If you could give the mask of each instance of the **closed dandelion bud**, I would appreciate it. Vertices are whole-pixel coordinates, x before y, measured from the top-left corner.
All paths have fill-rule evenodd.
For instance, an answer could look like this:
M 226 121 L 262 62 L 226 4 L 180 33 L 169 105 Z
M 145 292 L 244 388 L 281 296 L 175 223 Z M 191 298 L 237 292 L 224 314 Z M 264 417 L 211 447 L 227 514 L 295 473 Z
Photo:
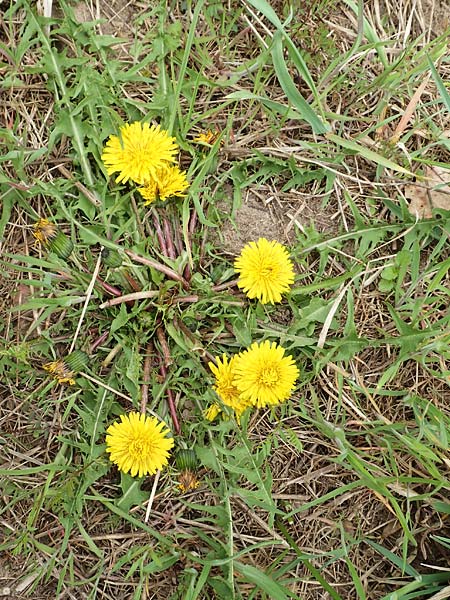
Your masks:
M 43 369 L 53 376 L 59 384 L 75 385 L 75 375 L 79 372 L 88 364 L 88 357 L 85 352 L 78 350 L 73 352 L 63 359 L 59 359 L 55 361 L 44 364 Z
M 178 452 L 176 459 L 176 467 L 181 471 L 186 471 L 188 470 L 193 472 L 197 470 L 198 466 L 198 460 L 194 450 L 190 449 L 183 449 Z
M 194 450 L 192 449 L 181 449 L 176 456 L 176 466 L 180 472 L 179 477 L 178 486 L 181 492 L 184 493 L 195 489 L 200 485 L 200 481 L 197 478 L 196 474 L 198 467 L 198 460 Z
M 74 249 L 74 245 L 71 239 L 66 236 L 62 231 L 58 230 L 56 235 L 48 244 L 48 248 L 53 252 L 60 258 L 64 260 L 68 258 Z
M 33 235 L 38 242 L 42 245 L 45 246 L 63 260 L 67 259 L 73 250 L 74 246 L 72 241 L 53 223 L 47 219 L 41 217 L 35 224 L 33 228 Z
M 120 254 L 116 250 L 112 250 L 105 248 L 102 254 L 102 258 L 105 265 L 112 268 L 116 268 L 122 266 L 122 258 Z
M 83 351 L 79 350 L 75 350 L 65 358 L 65 362 L 69 369 L 76 374 L 83 370 L 88 364 L 89 358 L 87 354 Z

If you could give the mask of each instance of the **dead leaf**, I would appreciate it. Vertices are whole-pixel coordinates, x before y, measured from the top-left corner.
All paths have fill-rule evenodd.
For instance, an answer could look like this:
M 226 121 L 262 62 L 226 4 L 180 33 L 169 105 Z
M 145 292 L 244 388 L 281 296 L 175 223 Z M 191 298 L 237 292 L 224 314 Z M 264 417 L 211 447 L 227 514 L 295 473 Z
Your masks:
M 408 210 L 411 214 L 420 219 L 425 219 L 432 218 L 433 214 L 433 209 L 438 209 L 450 211 L 450 170 L 435 166 L 433 167 L 425 167 L 425 179 L 417 184 L 412 184 L 405 186 L 404 194 L 409 203 Z

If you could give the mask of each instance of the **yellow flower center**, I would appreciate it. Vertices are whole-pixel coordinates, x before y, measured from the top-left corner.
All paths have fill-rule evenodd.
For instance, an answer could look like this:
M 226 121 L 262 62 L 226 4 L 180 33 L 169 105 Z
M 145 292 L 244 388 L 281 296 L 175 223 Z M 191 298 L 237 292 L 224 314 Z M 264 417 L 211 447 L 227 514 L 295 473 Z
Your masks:
M 129 454 L 136 460 L 143 458 L 148 456 L 150 451 L 150 446 L 148 442 L 141 439 L 137 439 L 132 441 L 129 447 Z
M 149 161 L 150 158 L 149 153 L 150 155 L 149 149 L 145 147 L 141 149 L 137 147 L 133 149 L 133 154 L 131 158 L 131 161 L 134 167 L 138 167 L 143 164 L 146 165 Z
M 234 399 L 238 393 L 237 389 L 231 383 L 230 385 L 226 385 L 218 386 L 217 391 L 219 395 L 226 403 L 230 403 L 230 400 Z
M 261 267 L 260 272 L 260 276 L 263 278 L 272 278 L 274 274 L 275 270 L 275 269 L 274 265 L 264 265 L 264 263 Z
M 257 381 L 259 385 L 263 385 L 268 387 L 272 387 L 278 383 L 280 379 L 279 368 L 271 366 L 266 368 L 262 369 L 258 377 Z

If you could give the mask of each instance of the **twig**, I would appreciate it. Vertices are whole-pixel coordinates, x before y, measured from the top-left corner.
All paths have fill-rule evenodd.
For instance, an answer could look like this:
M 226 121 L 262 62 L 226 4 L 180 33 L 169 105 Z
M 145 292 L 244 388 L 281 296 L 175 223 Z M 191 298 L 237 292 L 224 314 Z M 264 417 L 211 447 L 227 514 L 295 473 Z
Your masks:
M 155 475 L 155 476 L 150 496 L 148 502 L 144 522 L 147 523 L 149 519 L 151 510 L 156 492 L 157 487 L 159 480 L 159 479 L 161 472 L 162 471 L 158 470 Z
M 392 136 L 390 142 L 395 145 L 399 140 L 403 132 L 409 123 L 423 92 L 428 84 L 430 77 L 430 73 L 422 82 L 410 100 Z
M 226 289 L 230 287 L 234 287 L 237 285 L 238 279 L 233 280 L 212 286 L 212 290 L 216 292 L 219 291 Z
M 85 301 L 75 333 L 68 353 L 70 354 L 73 350 L 75 346 L 77 338 L 81 329 L 82 324 L 93 291 L 100 268 L 102 256 L 102 251 L 100 251 L 94 271 L 90 282 L 86 292 L 86 297 Z
M 155 290 L 148 290 L 146 291 L 135 292 L 123 295 L 119 297 L 110 299 L 101 304 L 99 308 L 101 309 L 123 303 L 133 301 L 156 297 L 161 293 Z

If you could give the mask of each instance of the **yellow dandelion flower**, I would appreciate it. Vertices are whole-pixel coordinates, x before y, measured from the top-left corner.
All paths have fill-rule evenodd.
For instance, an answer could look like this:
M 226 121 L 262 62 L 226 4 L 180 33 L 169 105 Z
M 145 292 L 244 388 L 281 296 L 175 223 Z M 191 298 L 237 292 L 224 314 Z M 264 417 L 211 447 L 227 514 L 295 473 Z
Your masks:
M 260 407 L 277 404 L 289 398 L 300 372 L 291 356 L 285 356 L 285 348 L 267 340 L 261 343 L 255 342 L 245 351 L 236 356 L 234 363 L 234 373 L 233 384 L 243 397 L 253 405 Z
M 33 226 L 33 236 L 40 244 L 44 245 L 48 245 L 51 240 L 57 235 L 58 230 L 56 225 L 48 220 L 44 218 L 40 218 Z
M 256 242 L 250 242 L 243 248 L 240 255 L 235 261 L 234 265 L 235 271 L 239 273 L 238 285 L 251 299 L 258 298 L 263 304 L 280 302 L 283 293 L 288 291 L 294 280 L 294 269 L 287 250 L 283 245 L 275 241 L 269 241 L 263 237 Z
M 204 418 L 212 422 L 220 414 L 221 410 L 220 406 L 216 403 L 214 403 L 204 410 L 203 413 Z
M 209 366 L 215 377 L 215 384 L 213 388 L 224 404 L 230 407 L 234 410 L 237 420 L 239 420 L 242 414 L 251 404 L 248 400 L 243 399 L 240 392 L 234 383 L 235 372 L 234 367 L 237 356 L 233 356 L 229 359 L 224 353 L 221 361 L 220 357 L 216 359 L 216 364 L 210 362 Z M 220 408 L 217 404 L 213 404 L 209 409 L 214 418 L 205 415 L 208 420 L 212 420 L 217 416 L 216 407 L 220 410 Z
M 44 364 L 42 368 L 55 378 L 59 384 L 75 385 L 75 376 L 88 364 L 88 357 L 86 353 L 80 350 L 76 350 L 64 358 Z
M 192 449 L 180 449 L 177 455 L 175 462 L 176 466 L 180 471 L 178 482 L 178 486 L 182 493 L 185 493 L 196 488 L 200 485 L 200 481 L 197 478 L 198 460 L 195 451 Z
M 75 385 L 75 372 L 70 369 L 66 363 L 62 360 L 57 360 L 44 364 L 42 368 L 55 378 L 59 384 Z
M 74 247 L 72 240 L 65 235 L 57 226 L 57 225 L 44 218 L 40 218 L 33 226 L 33 235 L 37 242 L 46 247 L 63 259 L 67 259 L 72 252 Z
M 190 470 L 186 470 L 181 472 L 179 477 L 178 484 L 179 489 L 183 493 L 193 490 L 199 487 L 200 482 L 197 478 L 196 473 Z
M 154 474 L 167 465 L 170 451 L 174 444 L 173 438 L 166 437 L 169 432 L 165 424 L 152 417 L 132 411 L 129 415 L 121 415 L 121 422 L 115 422 L 107 429 L 106 442 L 106 450 L 110 455 L 110 459 L 124 473 L 130 472 L 131 476 L 137 476 L 142 477 L 148 474 Z
M 206 144 L 210 145 L 214 144 L 216 140 L 217 140 L 220 134 L 220 132 L 221 131 L 208 129 L 206 132 L 201 132 L 197 137 L 193 138 L 193 142 L 196 143 Z
M 119 171 L 116 181 L 126 183 L 129 179 L 138 184 L 143 184 L 154 177 L 158 169 L 173 162 L 178 149 L 175 138 L 170 136 L 167 131 L 161 130 L 159 125 L 151 125 L 147 123 L 135 122 L 130 124 L 126 124 L 120 128 L 120 137 L 111 135 L 107 141 L 101 157 L 109 175 Z
M 189 184 L 186 178 L 186 172 L 180 170 L 178 166 L 168 165 L 158 170 L 154 178 L 148 180 L 143 188 L 139 188 L 140 193 L 146 201 L 146 205 L 150 204 L 158 199 L 163 201 L 173 196 L 184 197 Z

